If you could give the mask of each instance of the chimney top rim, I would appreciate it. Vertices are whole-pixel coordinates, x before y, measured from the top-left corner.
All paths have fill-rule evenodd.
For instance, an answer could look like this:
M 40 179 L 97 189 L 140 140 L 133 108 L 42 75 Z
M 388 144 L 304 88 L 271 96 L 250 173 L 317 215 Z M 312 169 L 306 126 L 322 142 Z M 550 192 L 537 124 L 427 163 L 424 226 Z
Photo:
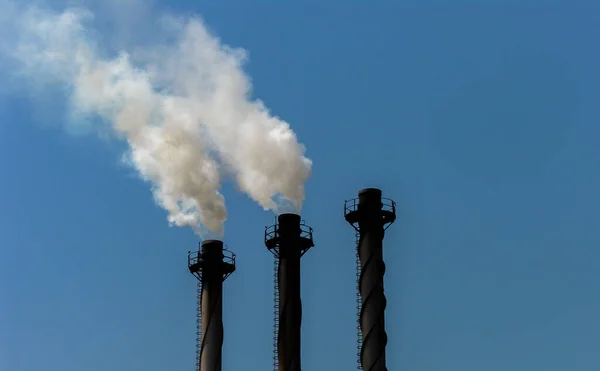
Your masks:
M 359 189 L 358 194 L 359 196 L 364 195 L 377 195 L 381 196 L 382 194 L 382 193 L 381 189 L 375 188 L 365 188 L 360 190 Z
M 212 246 L 212 245 L 216 246 L 218 245 L 222 247 L 223 245 L 223 241 L 214 239 L 210 239 L 208 240 L 204 240 L 201 242 L 201 246 Z

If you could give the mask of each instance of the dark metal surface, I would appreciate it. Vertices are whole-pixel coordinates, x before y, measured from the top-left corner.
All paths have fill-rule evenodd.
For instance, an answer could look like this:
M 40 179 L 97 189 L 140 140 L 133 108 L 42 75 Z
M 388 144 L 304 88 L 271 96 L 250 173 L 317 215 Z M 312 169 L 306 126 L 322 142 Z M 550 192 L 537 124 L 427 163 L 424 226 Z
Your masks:
M 223 282 L 235 269 L 235 254 L 225 250 L 222 242 L 217 240 L 207 240 L 202 242 L 200 251 L 188 254 L 188 265 L 190 272 L 201 281 L 201 289 L 199 301 L 201 305 L 200 311 L 201 315 L 201 332 L 200 343 L 197 366 L 199 371 L 222 371 L 222 363 L 223 328 L 222 313 L 222 290 Z
M 345 218 L 359 233 L 358 251 L 360 262 L 360 268 L 359 289 L 362 302 L 359 321 L 362 335 L 361 362 L 362 369 L 366 371 L 386 371 L 386 355 L 387 335 L 385 331 L 385 318 L 386 298 L 384 292 L 384 282 L 385 266 L 383 258 L 383 241 L 385 230 L 395 219 L 395 204 L 392 200 L 382 199 L 382 192 L 378 189 L 370 188 L 359 191 L 359 198 L 345 202 Z
M 279 309 L 277 339 L 277 366 L 280 371 L 301 371 L 301 332 L 302 308 L 300 290 L 300 258 L 307 250 L 314 246 L 312 235 L 312 229 L 302 224 L 300 216 L 296 214 L 283 214 L 278 217 L 278 223 L 274 226 L 266 228 L 265 237 L 265 243 L 268 249 L 272 251 L 278 261 L 277 288 Z

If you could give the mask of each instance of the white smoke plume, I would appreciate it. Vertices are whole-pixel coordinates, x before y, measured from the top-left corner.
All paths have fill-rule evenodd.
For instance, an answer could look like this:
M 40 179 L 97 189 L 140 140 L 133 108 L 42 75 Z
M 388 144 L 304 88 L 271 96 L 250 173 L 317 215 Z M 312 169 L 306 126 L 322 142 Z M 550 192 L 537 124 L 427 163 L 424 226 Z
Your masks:
M 251 82 L 242 69 L 246 56 L 245 51 L 222 44 L 197 17 L 184 21 L 171 19 L 171 27 L 164 32 L 175 32 L 175 41 L 135 50 L 135 58 L 124 50 L 116 58 L 103 58 L 86 24 L 94 17 L 90 10 L 70 9 L 57 13 L 33 7 L 12 6 L 14 13 L 10 20 L 18 36 L 16 42 L 3 45 L 3 53 L 18 61 L 18 73 L 30 82 L 49 81 L 68 87 L 70 103 L 76 116 L 99 115 L 117 137 L 126 141 L 129 146 L 128 158 L 143 179 L 151 183 L 156 202 L 168 212 L 168 220 L 178 226 L 191 226 L 195 231 L 209 230 L 221 235 L 227 215 L 224 199 L 220 192 L 223 177 L 231 176 L 241 190 L 266 209 L 277 212 L 280 198 L 286 206 L 291 202 L 298 212 L 305 197 L 304 183 L 310 176 L 312 164 L 288 123 L 272 116 L 261 101 L 251 99 Z

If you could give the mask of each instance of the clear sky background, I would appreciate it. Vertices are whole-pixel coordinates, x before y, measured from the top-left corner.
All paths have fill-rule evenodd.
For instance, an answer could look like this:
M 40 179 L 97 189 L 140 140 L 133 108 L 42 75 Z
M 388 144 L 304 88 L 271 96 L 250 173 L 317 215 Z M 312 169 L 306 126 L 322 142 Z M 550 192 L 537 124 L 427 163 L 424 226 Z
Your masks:
M 113 2 L 87 2 L 98 15 L 94 25 L 118 42 L 152 41 L 142 24 L 165 11 L 181 14 L 200 14 L 225 43 L 249 50 L 250 60 L 245 69 L 253 79 L 255 96 L 293 126 L 314 164 L 302 217 L 315 229 L 316 246 L 302 259 L 303 328 L 302 353 L 304 370 L 350 370 L 356 368 L 354 234 L 343 218 L 343 201 L 364 187 L 379 187 L 399 204 L 399 219 L 388 231 L 385 242 L 388 350 L 388 369 L 419 371 L 587 371 L 600 369 L 599 189 L 600 85 L 600 7 L 594 2 L 453 2 L 331 2 L 327 5 L 298 1 L 170 1 L 149 6 L 132 5 L 117 11 Z M 119 162 L 123 144 L 104 141 L 93 135 L 74 135 L 64 130 L 65 97 L 55 91 L 37 95 L 36 100 L 7 88 L 5 72 L 0 105 L 0 365 L 2 371 L 192 371 L 195 363 L 195 280 L 187 270 L 187 251 L 197 248 L 198 238 L 189 230 L 168 226 L 165 212 L 154 204 L 149 186 Z M 224 242 L 238 255 L 238 270 L 224 283 L 224 370 L 271 370 L 273 258 L 263 245 L 263 229 L 274 217 L 228 185 L 224 191 L 229 212 Z M 60 11 L 66 1 L 51 3 Z

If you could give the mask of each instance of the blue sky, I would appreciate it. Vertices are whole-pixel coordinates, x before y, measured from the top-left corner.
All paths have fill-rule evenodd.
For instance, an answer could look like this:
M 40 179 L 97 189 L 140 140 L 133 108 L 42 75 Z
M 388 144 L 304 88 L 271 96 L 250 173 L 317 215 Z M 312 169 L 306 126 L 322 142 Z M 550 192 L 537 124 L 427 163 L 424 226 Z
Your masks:
M 224 3 L 172 1 L 137 14 L 136 23 L 165 11 L 184 14 L 199 13 L 225 43 L 247 49 L 251 58 L 245 68 L 253 80 L 254 92 L 274 113 L 291 123 L 314 163 L 302 217 L 315 229 L 316 247 L 303 257 L 303 365 L 306 370 L 347 370 L 355 367 L 355 286 L 353 232 L 342 217 L 343 200 L 365 186 L 379 187 L 399 204 L 399 217 L 385 239 L 388 349 L 388 369 L 426 371 L 588 371 L 600 368 L 600 331 L 597 263 L 600 259 L 597 213 L 600 207 L 599 101 L 600 97 L 599 8 L 592 2 L 513 5 L 432 2 L 393 4 L 286 2 Z M 190 230 L 168 226 L 165 212 L 154 204 L 149 187 L 119 161 L 124 146 L 89 135 L 73 135 L 61 128 L 68 112 L 61 92 L 47 91 L 32 100 L 25 90 L 2 89 L 0 106 L 0 369 L 10 371 L 136 371 L 193 370 L 195 353 L 195 281 L 186 268 L 186 252 L 197 247 L 198 239 Z M 274 218 L 230 185 L 224 188 L 229 214 L 224 242 L 238 255 L 238 271 L 225 282 L 224 315 L 225 325 L 224 370 L 269 370 L 272 362 L 272 257 L 262 243 L 264 229 Z M 100 3 L 87 2 L 98 14 L 98 32 L 125 36 L 112 41 L 128 43 L 126 36 L 149 43 L 152 38 L 122 31 L 123 13 Z M 58 11 L 67 1 L 53 2 Z

